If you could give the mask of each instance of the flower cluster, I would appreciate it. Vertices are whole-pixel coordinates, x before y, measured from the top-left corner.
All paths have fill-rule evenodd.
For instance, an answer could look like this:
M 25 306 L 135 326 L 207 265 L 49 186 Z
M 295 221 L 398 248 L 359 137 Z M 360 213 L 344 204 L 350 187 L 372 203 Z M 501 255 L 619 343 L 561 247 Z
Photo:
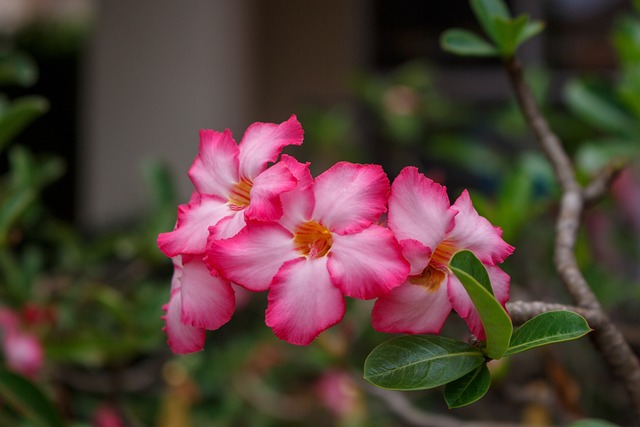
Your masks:
M 229 321 L 235 309 L 235 291 L 240 287 L 254 292 L 269 291 L 265 322 L 279 338 L 298 345 L 308 345 L 324 330 L 339 322 L 345 314 L 345 296 L 360 299 L 376 299 L 372 315 L 373 327 L 383 332 L 438 333 L 452 308 L 463 317 L 475 335 L 482 339 L 484 332 L 478 314 L 461 284 L 450 272 L 447 266 L 453 254 L 462 248 L 472 250 L 486 266 L 498 301 L 504 305 L 509 297 L 509 278 L 496 264 L 501 263 L 514 249 L 501 239 L 501 231 L 477 214 L 466 191 L 451 206 L 444 187 L 423 176 L 413 167 L 406 167 L 391 184 L 381 166 L 340 162 L 313 179 L 308 166 L 281 152 L 285 146 L 302 144 L 303 130 L 296 116 L 280 124 L 256 123 L 248 128 L 238 145 L 229 132 L 201 131 L 199 152 L 188 174 L 196 189 L 188 204 L 179 206 L 177 223 L 173 231 L 159 234 L 158 247 L 173 260 L 174 268 L 170 299 L 164 308 L 169 345 L 175 353 L 187 353 L 203 349 L 206 330 L 216 329 Z M 381 216 L 388 211 L 388 227 L 380 224 Z

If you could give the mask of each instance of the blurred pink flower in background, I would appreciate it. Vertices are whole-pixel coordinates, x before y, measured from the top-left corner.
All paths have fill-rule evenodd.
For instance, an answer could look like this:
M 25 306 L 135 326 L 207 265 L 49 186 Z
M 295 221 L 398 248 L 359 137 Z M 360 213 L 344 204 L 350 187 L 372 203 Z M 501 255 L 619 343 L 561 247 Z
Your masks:
M 31 378 L 36 377 L 41 370 L 44 364 L 44 355 L 42 345 L 38 337 L 24 329 L 20 316 L 10 309 L 4 308 L 0 308 L 0 325 L 1 343 L 5 361 L 8 368 L 21 374 Z

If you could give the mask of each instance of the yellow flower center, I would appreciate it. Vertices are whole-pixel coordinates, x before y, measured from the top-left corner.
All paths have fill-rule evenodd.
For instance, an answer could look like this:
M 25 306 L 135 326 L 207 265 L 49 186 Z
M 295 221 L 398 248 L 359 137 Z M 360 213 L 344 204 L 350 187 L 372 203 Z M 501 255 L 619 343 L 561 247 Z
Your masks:
M 325 256 L 330 250 L 332 243 L 332 235 L 330 231 L 322 225 L 314 221 L 309 221 L 295 228 L 294 241 L 296 250 L 303 255 L 311 258 L 315 258 Z
M 232 210 L 239 211 L 245 209 L 250 203 L 250 193 L 252 186 L 252 181 L 244 178 L 242 178 L 239 182 L 235 184 L 231 191 L 228 201 L 229 205 Z
M 428 291 L 433 292 L 437 291 L 449 272 L 447 266 L 452 257 L 458 250 L 449 242 L 446 240 L 440 243 L 432 255 L 429 263 L 422 273 L 418 275 L 409 278 L 410 283 L 426 287 Z

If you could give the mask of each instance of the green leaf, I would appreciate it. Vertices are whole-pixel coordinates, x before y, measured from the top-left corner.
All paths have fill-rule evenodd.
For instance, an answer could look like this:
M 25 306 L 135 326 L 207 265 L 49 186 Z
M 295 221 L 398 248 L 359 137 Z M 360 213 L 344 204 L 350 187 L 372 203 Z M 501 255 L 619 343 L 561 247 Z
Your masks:
M 493 295 L 486 270 L 480 261 L 469 251 L 465 250 L 457 253 L 453 256 L 449 264 L 450 268 L 465 288 L 479 313 L 486 335 L 486 345 L 485 354 L 492 359 L 499 359 L 508 348 L 513 328 L 510 318 L 502 306 Z
M 374 348 L 365 361 L 364 368 L 364 379 L 378 387 L 401 390 L 415 390 L 433 388 L 455 380 L 474 370 L 485 362 L 485 357 L 479 349 L 466 343 L 435 335 L 413 335 L 394 338 Z
M 2 52 L 0 55 L 0 85 L 9 85 L 16 84 L 22 86 L 30 86 L 36 82 L 38 75 L 38 70 L 35 62 L 31 57 L 19 52 Z
M 573 340 L 581 337 L 592 331 L 584 318 L 576 313 L 569 311 L 549 311 L 541 314 L 531 319 L 525 323 L 513 333 L 509 347 L 503 356 L 510 356 L 539 346 Z
M 573 81 L 567 85 L 565 92 L 565 99 L 572 111 L 579 116 L 585 121 L 603 129 L 618 134 L 632 135 L 637 130 L 637 126 L 633 119 L 618 107 L 595 91 L 595 90 L 582 81 Z
M 527 15 L 521 15 L 514 19 L 499 17 L 494 18 L 494 30 L 496 34 L 496 42 L 503 57 L 511 57 L 515 52 L 522 33 L 527 25 L 528 19 Z
M 486 364 L 483 364 L 473 371 L 458 379 L 447 384 L 444 391 L 444 397 L 449 409 L 465 406 L 475 402 L 484 396 L 490 387 L 491 381 L 491 376 Z
M 568 425 L 567 427 L 620 427 L 616 424 L 614 424 L 604 420 L 596 419 L 581 419 L 583 420 L 576 421 Z
M 498 17 L 510 20 L 511 16 L 505 4 L 502 0 L 470 0 L 471 7 L 479 23 L 488 36 L 497 44 L 499 44 L 499 40 L 497 34 L 497 30 L 495 26 L 495 18 Z
M 464 56 L 497 56 L 499 53 L 495 46 L 494 46 L 475 34 L 466 30 L 454 28 L 446 31 L 441 35 L 440 43 L 443 50 L 452 53 Z
M 518 46 L 528 40 L 528 39 L 532 38 L 538 34 L 544 29 L 545 25 L 542 21 L 534 21 L 532 22 L 527 22 L 526 26 L 520 33 L 515 46 Z
M 20 98 L 12 102 L 5 110 L 0 113 L 0 151 L 2 151 L 8 142 L 35 119 L 47 111 L 49 107 L 48 101 L 41 97 L 35 96 L 29 96 Z
M 59 413 L 52 403 L 38 387 L 28 380 L 21 376 L 3 369 L 0 373 L 0 396 L 3 402 L 29 420 L 36 426 L 41 427 L 63 427 L 64 423 Z

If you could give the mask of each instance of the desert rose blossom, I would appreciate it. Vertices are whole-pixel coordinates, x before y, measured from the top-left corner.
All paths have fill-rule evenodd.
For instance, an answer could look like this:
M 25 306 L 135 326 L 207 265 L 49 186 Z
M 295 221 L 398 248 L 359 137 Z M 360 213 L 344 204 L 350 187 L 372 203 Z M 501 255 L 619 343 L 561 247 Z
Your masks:
M 175 230 L 158 235 L 158 247 L 175 263 L 169 303 L 163 307 L 167 313 L 164 317 L 170 346 L 174 352 L 183 354 L 200 350 L 204 344 L 204 329 L 214 330 L 229 321 L 235 309 L 235 297 L 232 283 L 220 278 L 214 270 L 210 275 L 202 260 L 207 240 L 211 233 L 218 239 L 232 236 L 245 225 L 245 219 L 264 220 L 276 220 L 283 214 L 279 194 L 295 187 L 297 180 L 284 164 L 276 163 L 268 168 L 269 163 L 276 162 L 284 146 L 302 144 L 303 129 L 295 116 L 280 124 L 255 123 L 248 128 L 239 144 L 235 142 L 229 130 L 222 132 L 207 130 L 201 131 L 199 153 L 188 173 L 196 189 L 188 203 L 179 207 Z
M 393 231 L 401 246 L 404 255 L 411 265 L 410 275 L 404 283 L 376 301 L 372 313 L 372 324 L 376 330 L 391 333 L 439 333 L 452 308 L 464 319 L 474 335 L 480 339 L 485 339 L 485 334 L 479 315 L 465 289 L 448 267 L 448 263 L 457 251 L 466 249 L 472 251 L 486 267 L 496 299 L 504 306 L 509 298 L 509 276 L 496 266 L 513 252 L 514 248 L 501 239 L 501 230 L 477 213 L 466 190 L 459 197 L 451 207 L 445 188 L 422 175 L 413 167 L 404 168 L 392 184 L 389 202 L 388 226 Z
M 34 335 L 23 329 L 21 320 L 17 314 L 11 310 L 4 308 L 0 308 L 0 330 L 1 342 L 5 360 L 8 368 L 33 379 L 40 371 L 44 364 L 44 352 L 40 340 Z
M 387 293 L 406 279 L 410 267 L 402 255 L 400 247 L 389 229 L 375 223 L 386 210 L 389 181 L 381 167 L 376 165 L 360 165 L 341 161 L 313 180 L 306 164 L 302 164 L 290 157 L 284 155 L 281 161 L 287 164 L 298 180 L 297 189 L 281 194 L 284 215 L 276 222 L 248 221 L 246 227 L 232 238 L 223 240 L 210 239 L 206 261 L 228 279 L 254 291 L 269 290 L 266 322 L 278 337 L 294 344 L 308 345 L 324 330 L 339 322 L 345 314 L 345 296 L 362 299 L 371 299 Z

